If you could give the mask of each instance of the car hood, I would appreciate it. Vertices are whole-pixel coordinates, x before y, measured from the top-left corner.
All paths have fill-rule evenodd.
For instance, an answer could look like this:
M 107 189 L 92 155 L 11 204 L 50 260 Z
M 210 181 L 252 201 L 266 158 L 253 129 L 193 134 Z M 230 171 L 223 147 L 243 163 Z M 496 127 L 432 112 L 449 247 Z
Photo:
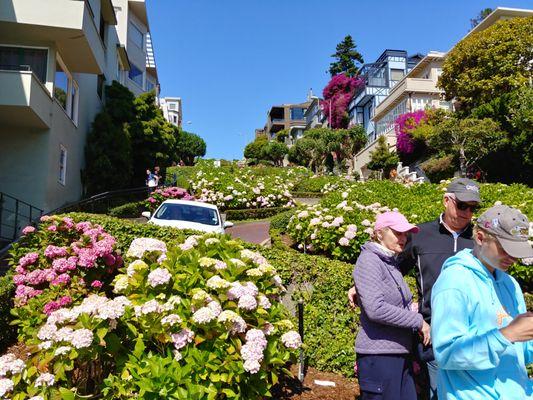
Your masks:
M 191 222 L 187 221 L 171 220 L 164 220 L 153 218 L 148 222 L 155 224 L 155 225 L 172 227 L 180 229 L 187 229 L 201 231 L 211 233 L 211 232 L 220 233 L 225 233 L 222 227 L 218 225 L 214 225 L 214 226 Z

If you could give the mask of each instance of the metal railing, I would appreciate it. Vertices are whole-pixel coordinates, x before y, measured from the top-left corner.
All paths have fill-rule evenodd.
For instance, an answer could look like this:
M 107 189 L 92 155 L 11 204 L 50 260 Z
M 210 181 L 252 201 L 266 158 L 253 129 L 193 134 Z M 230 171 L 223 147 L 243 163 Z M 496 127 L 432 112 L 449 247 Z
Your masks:
M 6 194 L 0 191 L 0 241 L 5 242 L 11 242 L 17 239 L 20 235 L 23 227 L 35 223 L 40 218 L 43 213 L 43 210 L 28 203 Z

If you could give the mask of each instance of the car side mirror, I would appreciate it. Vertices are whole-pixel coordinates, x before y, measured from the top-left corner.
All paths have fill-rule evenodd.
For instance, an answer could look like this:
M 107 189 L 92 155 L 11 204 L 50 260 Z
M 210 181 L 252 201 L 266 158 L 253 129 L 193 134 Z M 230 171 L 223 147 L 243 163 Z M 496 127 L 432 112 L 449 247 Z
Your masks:
M 234 223 L 229 221 L 225 221 L 223 225 L 225 229 L 226 228 L 233 227 L 234 225 Z
M 151 217 L 151 213 L 148 211 L 143 211 L 141 215 L 146 218 L 149 219 Z

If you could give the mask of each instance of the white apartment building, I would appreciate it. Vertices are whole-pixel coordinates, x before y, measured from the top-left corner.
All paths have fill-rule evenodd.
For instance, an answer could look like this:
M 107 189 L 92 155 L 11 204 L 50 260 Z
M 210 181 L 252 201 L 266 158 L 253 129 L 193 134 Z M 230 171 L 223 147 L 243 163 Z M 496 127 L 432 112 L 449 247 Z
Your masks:
M 162 109 L 165 119 L 177 127 L 181 128 L 182 124 L 182 102 L 181 98 L 177 97 L 165 97 L 159 99 L 160 108 Z
M 67 203 L 80 199 L 83 193 L 81 173 L 84 167 L 84 151 L 87 135 L 96 114 L 101 110 L 104 103 L 104 86 L 117 79 L 138 94 L 150 88 L 146 82 L 157 82 L 157 74 L 146 66 L 147 54 L 128 50 L 126 37 L 121 37 L 127 30 L 122 26 L 144 15 L 145 23 L 141 27 L 147 27 L 145 1 L 123 1 L 117 14 L 112 0 L 1 0 L 0 5 L 0 144 L 0 192 L 7 194 L 47 212 Z M 138 85 L 129 78 L 133 64 L 142 68 L 142 85 Z
M 398 116 L 406 113 L 424 109 L 429 107 L 446 109 L 452 111 L 453 109 L 452 102 L 444 101 L 444 92 L 437 87 L 438 79 L 442 72 L 442 66 L 446 57 L 446 53 L 431 51 L 398 82 L 394 86 L 389 93 L 376 107 L 372 118 L 375 128 L 375 137 L 356 155 L 355 164 L 355 169 L 363 179 L 367 178 L 371 171 L 365 166 L 370 162 L 371 152 L 375 150 L 378 136 L 385 135 L 390 150 L 395 150 L 396 142 L 394 123 Z M 464 38 L 488 28 L 500 20 L 518 17 L 528 17 L 533 15 L 533 10 L 506 8 L 497 7 L 494 11 L 463 37 Z
M 117 20 L 117 30 L 119 42 L 123 46 L 127 53 L 129 65 L 129 71 L 119 78 L 119 82 L 123 84 L 137 96 L 142 93 L 156 89 L 156 96 L 159 92 L 159 85 L 148 19 L 145 0 L 112 0 L 113 5 Z
M 366 147 L 357 154 L 355 167 L 360 176 L 366 179 L 371 171 L 365 166 L 370 162 L 371 152 L 375 150 L 378 136 L 385 135 L 389 147 L 394 148 L 396 144 L 395 121 L 400 115 L 419 110 L 423 110 L 428 107 L 441 108 L 451 110 L 451 103 L 444 100 L 442 90 L 437 87 L 438 78 L 442 72 L 442 64 L 446 53 L 436 52 L 430 52 L 399 81 L 390 91 L 388 96 L 376 107 L 373 119 L 376 132 L 375 139 L 367 143 Z

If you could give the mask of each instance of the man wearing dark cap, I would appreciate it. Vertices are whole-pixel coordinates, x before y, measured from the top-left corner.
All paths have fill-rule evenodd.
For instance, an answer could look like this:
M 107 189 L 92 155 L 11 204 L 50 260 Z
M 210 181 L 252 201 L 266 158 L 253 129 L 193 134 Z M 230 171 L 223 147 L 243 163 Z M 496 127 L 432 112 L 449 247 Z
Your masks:
M 517 210 L 500 204 L 489 209 L 480 216 L 473 231 L 474 250 L 465 249 L 445 261 L 440 275 L 433 287 L 431 304 L 432 308 L 432 329 L 433 349 L 439 366 L 438 379 L 438 395 L 441 400 L 469 399 L 474 400 L 499 399 L 512 400 L 533 399 L 533 384 L 527 375 L 526 365 L 533 361 L 533 313 L 527 313 L 523 294 L 516 280 L 505 272 L 520 258 L 533 258 L 533 250 L 528 240 L 529 223 L 526 217 Z
M 480 201 L 479 185 L 474 181 L 464 178 L 454 180 L 449 184 L 443 197 L 444 211 L 436 220 L 419 225 L 420 231 L 418 235 L 410 235 L 404 251 L 400 257 L 400 266 L 403 273 L 407 275 L 414 266 L 416 274 L 419 310 L 427 323 L 431 325 L 431 290 L 440 273 L 444 261 L 463 249 L 471 249 L 473 245 L 471 220 L 474 212 L 479 207 Z M 437 378 L 438 366 L 434 358 L 431 346 L 424 346 L 420 343 L 418 347 L 419 358 L 426 363 L 429 380 L 429 400 L 437 400 Z M 352 307 L 355 302 L 355 292 L 353 287 L 348 294 Z

